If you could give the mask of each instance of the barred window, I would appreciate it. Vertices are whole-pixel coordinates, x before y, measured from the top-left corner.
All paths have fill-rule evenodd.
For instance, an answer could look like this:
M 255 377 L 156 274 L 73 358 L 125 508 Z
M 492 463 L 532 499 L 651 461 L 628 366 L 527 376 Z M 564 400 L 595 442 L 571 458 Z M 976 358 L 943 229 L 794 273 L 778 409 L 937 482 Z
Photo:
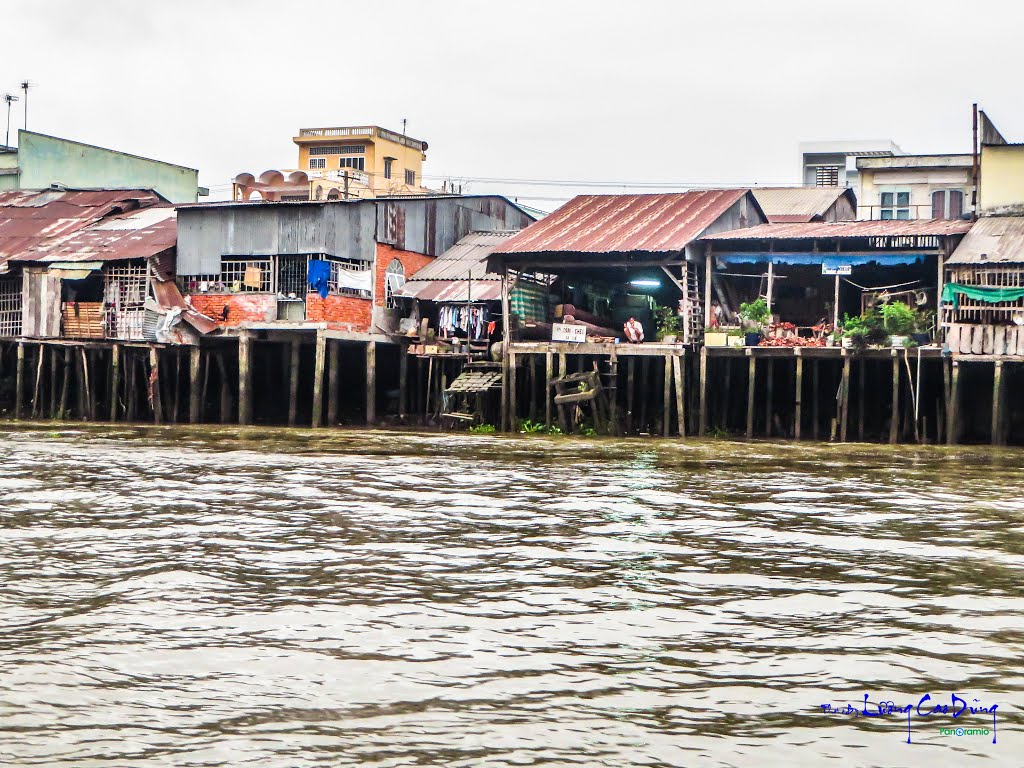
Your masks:
M 317 156 L 347 154 L 365 154 L 365 146 L 356 144 L 354 145 L 344 145 L 318 146 L 310 147 L 309 152 L 309 156 Z
M 815 170 L 815 186 L 822 187 L 835 187 L 839 185 L 839 170 L 838 166 L 818 166 Z
M 0 336 L 7 337 L 16 337 L 22 334 L 22 280 L 15 278 L 0 279 Z
M 313 170 L 324 169 L 326 168 L 326 158 L 322 157 L 310 157 L 309 160 L 309 169 Z
M 372 293 L 372 277 L 371 270 L 372 262 L 350 259 L 339 259 L 328 257 L 331 267 L 331 272 L 328 284 L 329 291 L 333 294 L 354 296 L 362 298 L 370 298 Z
M 339 159 L 339 168 L 351 168 L 362 171 L 365 170 L 365 158 L 361 157 L 343 157 Z
M 223 292 L 237 293 L 242 292 L 273 292 L 273 280 L 272 263 L 270 259 L 260 260 L 244 260 L 222 259 L 219 283 L 221 284 Z
M 393 259 L 387 267 L 385 271 L 385 304 L 387 309 L 394 309 L 397 305 L 395 294 L 405 285 L 405 269 L 403 264 L 397 259 Z
M 405 172 L 405 183 L 408 185 L 416 185 L 416 175 L 414 170 L 407 169 Z

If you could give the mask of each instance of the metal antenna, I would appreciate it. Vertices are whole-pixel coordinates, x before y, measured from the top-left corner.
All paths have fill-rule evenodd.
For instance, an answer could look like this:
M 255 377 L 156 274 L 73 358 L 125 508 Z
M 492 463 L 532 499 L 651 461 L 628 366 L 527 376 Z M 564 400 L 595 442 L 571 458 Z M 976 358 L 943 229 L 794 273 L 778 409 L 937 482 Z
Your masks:
M 35 84 L 26 79 L 19 84 L 24 93 L 24 129 L 27 130 L 27 106 L 29 89 L 35 85 Z
M 3 98 L 7 105 L 7 123 L 5 139 L 5 147 L 9 147 L 10 120 L 12 104 L 20 98 L 12 94 L 5 94 Z
M 402 135 L 405 136 L 406 134 L 407 119 L 406 118 L 402 118 Z

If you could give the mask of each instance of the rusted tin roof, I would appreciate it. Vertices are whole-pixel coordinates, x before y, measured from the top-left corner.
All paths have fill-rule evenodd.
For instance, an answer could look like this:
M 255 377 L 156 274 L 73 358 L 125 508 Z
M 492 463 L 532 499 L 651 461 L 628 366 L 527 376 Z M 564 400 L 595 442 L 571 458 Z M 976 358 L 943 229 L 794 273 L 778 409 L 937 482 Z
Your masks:
M 173 248 L 176 242 L 176 210 L 169 206 L 159 206 L 105 218 L 67 235 L 50 238 L 17 255 L 11 257 L 11 261 L 67 262 L 112 261 L 127 259 L 149 258 Z
M 457 302 L 499 300 L 501 295 L 501 275 L 487 272 L 487 259 L 494 249 L 515 235 L 517 231 L 498 231 L 494 232 L 475 232 L 465 236 L 454 245 L 431 262 L 410 276 L 399 295 L 406 297 L 439 302 Z
M 732 206 L 749 192 L 745 189 L 730 189 L 658 194 L 608 195 L 579 195 L 545 218 L 530 226 L 495 250 L 495 254 L 514 254 L 567 252 L 586 253 L 677 252 L 697 238 Z
M 54 238 L 71 234 L 105 217 L 152 206 L 162 202 L 162 198 L 148 190 L 21 190 L 0 193 L 0 263 Z
M 965 234 L 971 227 L 971 222 L 963 220 L 885 220 L 878 221 L 821 222 L 801 223 L 772 223 L 712 234 L 700 239 L 710 241 L 758 240 L 794 240 L 840 238 L 860 238 L 914 236 L 948 236 Z
M 793 222 L 809 222 L 822 219 L 840 197 L 845 195 L 851 197 L 851 205 L 855 206 L 855 199 L 850 189 L 837 187 L 762 187 L 751 190 L 767 217 L 770 223 Z
M 1006 216 L 1004 217 L 984 217 L 979 219 L 963 239 L 946 263 L 950 265 L 963 264 L 973 265 L 994 264 L 1024 264 L 1024 216 Z

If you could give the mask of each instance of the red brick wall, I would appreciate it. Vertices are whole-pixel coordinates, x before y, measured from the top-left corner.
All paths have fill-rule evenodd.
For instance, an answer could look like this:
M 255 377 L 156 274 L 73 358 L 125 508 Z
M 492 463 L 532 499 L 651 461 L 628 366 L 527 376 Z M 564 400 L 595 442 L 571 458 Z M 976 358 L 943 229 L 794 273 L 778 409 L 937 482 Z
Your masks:
M 401 250 L 385 244 L 377 244 L 377 251 L 375 293 L 378 306 L 383 307 L 385 303 L 385 271 L 392 260 L 397 258 L 404 266 L 407 279 L 420 269 L 431 262 L 434 257 L 424 255 L 419 253 Z
M 371 300 L 351 296 L 329 295 L 325 298 L 316 293 L 309 293 L 306 298 L 306 313 L 308 322 L 327 322 L 329 327 L 341 330 L 350 330 L 360 332 L 368 331 L 371 323 Z
M 273 295 L 257 293 L 239 294 L 214 294 L 193 293 L 189 296 L 195 309 L 225 326 L 236 326 L 246 322 L 263 322 L 276 319 L 276 299 Z M 230 307 L 226 321 L 221 322 L 224 306 Z

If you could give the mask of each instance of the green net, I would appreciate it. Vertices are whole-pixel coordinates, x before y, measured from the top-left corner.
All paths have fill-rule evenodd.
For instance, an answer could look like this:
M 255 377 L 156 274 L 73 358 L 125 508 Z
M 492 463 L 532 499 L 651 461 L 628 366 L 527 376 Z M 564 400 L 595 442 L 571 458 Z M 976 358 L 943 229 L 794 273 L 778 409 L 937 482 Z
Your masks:
M 955 309 L 959 307 L 959 297 L 962 295 L 981 302 L 993 304 L 1017 301 L 1024 298 L 1024 287 L 996 287 L 972 286 L 956 283 L 948 283 L 943 287 L 942 296 L 942 302 L 952 302 Z

